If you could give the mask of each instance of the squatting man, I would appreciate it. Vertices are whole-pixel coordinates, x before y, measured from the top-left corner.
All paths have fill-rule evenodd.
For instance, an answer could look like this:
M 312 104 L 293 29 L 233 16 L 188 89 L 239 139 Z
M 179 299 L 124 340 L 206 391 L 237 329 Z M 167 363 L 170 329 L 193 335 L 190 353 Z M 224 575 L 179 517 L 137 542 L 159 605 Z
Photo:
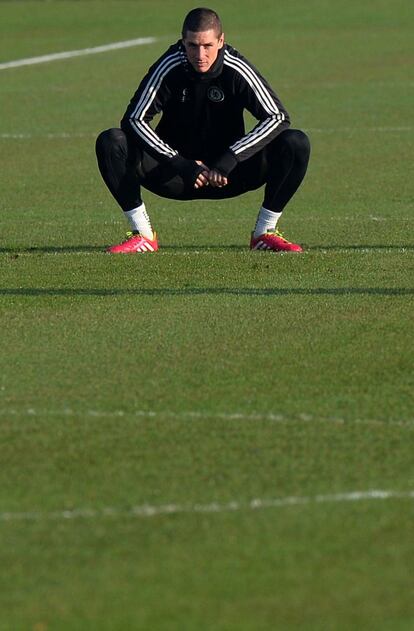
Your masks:
M 131 227 L 124 242 L 107 249 L 112 253 L 152 252 L 158 250 L 158 237 L 153 228 L 141 195 L 142 186 L 161 197 L 177 200 L 218 200 L 234 197 L 264 186 L 264 197 L 250 241 L 250 249 L 301 252 L 301 246 L 286 240 L 276 228 L 283 210 L 298 188 L 306 173 L 310 152 L 309 140 L 303 131 L 290 129 L 290 118 L 279 98 L 267 81 L 249 61 L 225 41 L 220 19 L 214 10 L 197 7 L 189 12 L 183 23 L 181 39 L 170 47 L 152 66 L 140 84 L 124 114 L 119 128 L 112 128 L 101 133 L 95 143 L 99 168 L 105 183 L 123 211 Z M 246 134 L 243 115 L 245 109 L 258 121 L 253 129 Z M 155 131 L 150 124 L 156 114 L 162 115 Z

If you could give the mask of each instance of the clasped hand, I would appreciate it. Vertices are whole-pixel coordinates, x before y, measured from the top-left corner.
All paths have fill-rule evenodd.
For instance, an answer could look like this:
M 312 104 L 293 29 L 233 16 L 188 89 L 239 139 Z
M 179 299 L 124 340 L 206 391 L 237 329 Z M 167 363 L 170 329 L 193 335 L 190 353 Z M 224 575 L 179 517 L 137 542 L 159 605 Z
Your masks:
M 196 180 L 194 184 L 194 188 L 198 189 L 199 188 L 210 185 L 214 187 L 222 187 L 227 185 L 228 181 L 227 177 L 224 176 L 215 169 L 211 169 L 201 161 L 197 160 L 196 159 L 196 163 L 206 169 L 198 175 Z

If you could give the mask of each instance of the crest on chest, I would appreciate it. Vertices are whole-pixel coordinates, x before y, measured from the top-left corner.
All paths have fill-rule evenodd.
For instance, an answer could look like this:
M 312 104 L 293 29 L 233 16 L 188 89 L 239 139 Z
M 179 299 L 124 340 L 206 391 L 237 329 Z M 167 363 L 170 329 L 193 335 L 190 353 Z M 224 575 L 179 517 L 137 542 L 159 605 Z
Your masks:
M 214 103 L 219 103 L 223 101 L 225 97 L 223 90 L 219 87 L 215 86 L 210 86 L 207 91 L 207 96 L 208 100 Z M 192 100 L 191 95 L 189 88 L 182 88 L 179 93 L 179 103 L 186 103 Z
M 223 90 L 219 87 L 215 86 L 210 86 L 207 92 L 207 96 L 209 100 L 215 103 L 223 102 L 224 98 L 224 94 Z

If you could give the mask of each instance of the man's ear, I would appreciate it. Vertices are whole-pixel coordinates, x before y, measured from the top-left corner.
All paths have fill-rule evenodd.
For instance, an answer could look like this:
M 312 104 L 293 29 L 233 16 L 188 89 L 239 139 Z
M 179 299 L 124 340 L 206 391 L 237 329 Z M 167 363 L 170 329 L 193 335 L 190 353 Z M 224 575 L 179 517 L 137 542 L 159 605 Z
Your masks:
M 224 43 L 224 34 L 223 32 L 220 38 L 219 37 L 219 41 L 218 48 L 221 49 L 223 47 Z

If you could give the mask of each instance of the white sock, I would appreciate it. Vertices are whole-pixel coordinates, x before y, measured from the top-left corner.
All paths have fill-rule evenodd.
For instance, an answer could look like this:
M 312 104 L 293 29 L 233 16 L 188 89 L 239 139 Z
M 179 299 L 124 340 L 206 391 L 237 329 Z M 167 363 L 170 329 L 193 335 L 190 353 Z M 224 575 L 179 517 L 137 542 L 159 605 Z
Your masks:
M 151 239 L 153 238 L 153 231 L 149 217 L 147 213 L 146 208 L 144 202 L 138 207 L 129 211 L 125 211 L 124 213 L 128 220 L 132 230 L 134 231 L 138 231 L 143 237 Z
M 257 218 L 255 227 L 254 232 L 254 237 L 257 237 L 265 233 L 269 230 L 273 232 L 276 228 L 277 223 L 282 213 L 274 212 L 267 209 L 262 206 L 260 210 Z

